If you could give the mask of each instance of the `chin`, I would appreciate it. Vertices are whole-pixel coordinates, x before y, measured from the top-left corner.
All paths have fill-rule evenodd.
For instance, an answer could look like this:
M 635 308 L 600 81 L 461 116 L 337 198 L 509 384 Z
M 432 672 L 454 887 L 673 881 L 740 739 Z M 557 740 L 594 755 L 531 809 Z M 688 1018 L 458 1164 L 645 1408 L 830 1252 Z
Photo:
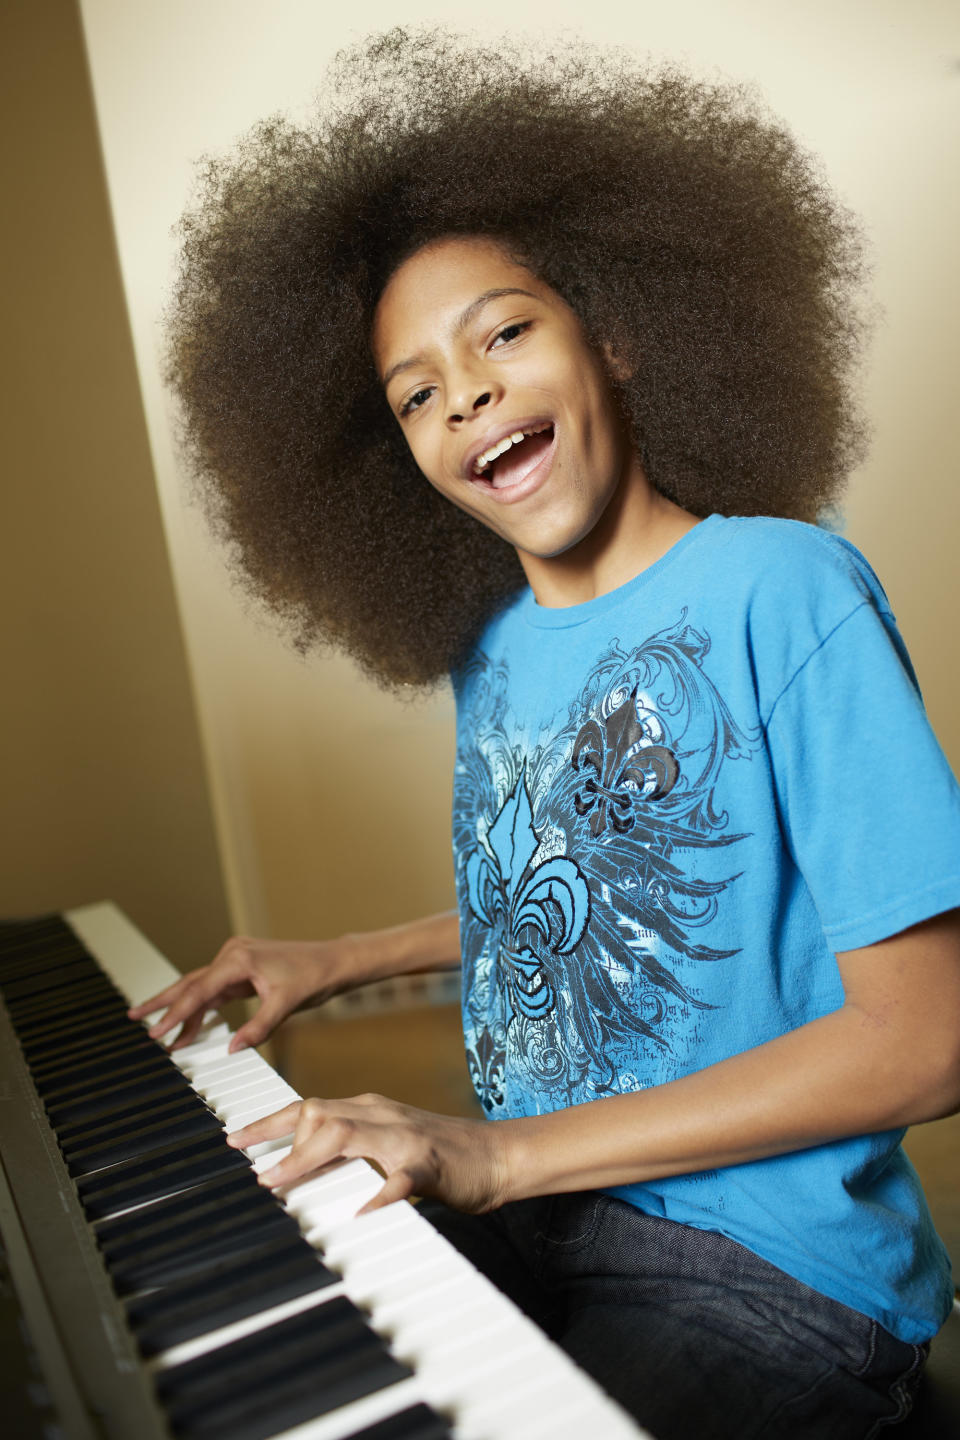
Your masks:
M 596 516 L 591 516 L 587 523 L 582 520 L 558 521 L 552 525 L 542 524 L 532 528 L 528 544 L 518 538 L 510 539 L 518 550 L 538 560 L 545 561 L 556 560 L 572 554 L 594 531 L 602 515 L 602 511 Z

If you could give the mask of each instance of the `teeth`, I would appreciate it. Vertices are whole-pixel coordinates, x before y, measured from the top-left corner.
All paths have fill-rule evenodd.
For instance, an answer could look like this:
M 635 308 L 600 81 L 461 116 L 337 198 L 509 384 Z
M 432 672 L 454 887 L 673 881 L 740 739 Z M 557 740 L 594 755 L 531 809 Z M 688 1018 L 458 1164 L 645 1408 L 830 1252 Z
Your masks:
M 545 424 L 537 426 L 525 431 L 521 430 L 512 433 L 490 447 L 478 457 L 474 464 L 474 472 L 479 475 L 500 455 L 504 453 L 513 445 L 519 443 L 528 436 L 542 432 L 550 427 Z

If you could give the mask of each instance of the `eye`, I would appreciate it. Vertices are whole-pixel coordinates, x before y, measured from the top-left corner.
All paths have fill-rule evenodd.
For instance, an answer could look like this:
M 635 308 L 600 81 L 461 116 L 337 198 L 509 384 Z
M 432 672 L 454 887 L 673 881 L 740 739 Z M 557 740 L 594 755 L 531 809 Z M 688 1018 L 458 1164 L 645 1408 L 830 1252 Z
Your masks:
M 491 348 L 496 348 L 504 344 L 508 344 L 517 338 L 531 327 L 532 322 L 514 322 L 506 326 L 498 332 L 493 341 Z
M 404 400 L 399 408 L 400 417 L 404 417 L 413 411 L 421 407 L 429 398 L 432 393 L 432 389 L 428 388 L 422 388 L 411 395 Z

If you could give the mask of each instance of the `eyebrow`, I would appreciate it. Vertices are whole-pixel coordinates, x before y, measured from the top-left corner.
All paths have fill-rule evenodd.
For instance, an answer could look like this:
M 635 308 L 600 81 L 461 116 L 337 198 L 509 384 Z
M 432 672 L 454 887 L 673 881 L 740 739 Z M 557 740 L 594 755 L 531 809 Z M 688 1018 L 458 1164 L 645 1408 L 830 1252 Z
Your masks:
M 514 295 L 519 295 L 534 299 L 541 299 L 533 292 L 515 287 L 504 287 L 487 290 L 470 302 L 457 318 L 452 328 L 453 335 L 461 334 L 484 306 L 496 299 Z M 388 370 L 383 378 L 382 383 L 385 389 L 397 374 L 423 364 L 425 359 L 424 355 L 417 355 L 397 362 Z

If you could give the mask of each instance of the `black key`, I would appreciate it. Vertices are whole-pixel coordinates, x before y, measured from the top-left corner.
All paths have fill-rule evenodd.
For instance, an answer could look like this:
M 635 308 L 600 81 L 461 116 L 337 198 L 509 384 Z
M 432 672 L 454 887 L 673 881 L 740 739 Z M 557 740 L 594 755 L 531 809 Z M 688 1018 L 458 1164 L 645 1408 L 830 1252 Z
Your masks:
M 162 1098 L 156 1103 L 147 1105 L 137 1102 L 121 1105 L 108 1116 L 97 1120 L 62 1123 L 57 1129 L 57 1137 L 65 1154 L 73 1147 L 113 1137 L 126 1131 L 139 1120 L 147 1124 L 179 1114 L 193 1113 L 203 1103 L 201 1098 L 189 1087 L 185 1090 L 179 1090 L 168 1098 Z
M 197 1206 L 214 1202 L 221 1196 L 227 1199 L 243 1193 L 273 1198 L 259 1183 L 252 1168 L 248 1167 L 219 1175 L 176 1194 L 157 1199 L 130 1213 L 99 1221 L 94 1226 L 94 1236 L 105 1253 L 109 1253 L 114 1245 L 145 1234 L 149 1237 L 156 1233 L 158 1226 L 189 1217 Z
M 0 960 L 0 989 L 4 988 L 13 981 L 29 975 L 55 971 L 68 961 L 83 957 L 85 953 L 74 938 L 71 943 L 67 941 L 58 941 L 52 944 L 40 942 L 22 947 L 15 953 L 10 953 Z
M 358 1308 L 350 1300 L 337 1296 L 247 1336 L 156 1375 L 156 1390 L 172 1420 L 208 1403 L 256 1389 L 281 1374 L 299 1366 L 305 1358 L 313 1365 L 365 1345 L 384 1350 L 384 1342 L 374 1333 Z
M 160 1046 L 139 1027 L 127 1022 L 122 1026 L 118 1025 L 95 1037 L 83 1036 L 69 1042 L 63 1037 L 57 1045 L 32 1047 L 27 1057 L 31 1072 L 35 1078 L 52 1076 L 58 1069 L 67 1070 L 78 1064 L 108 1056 L 116 1056 L 132 1050 L 151 1048 L 155 1052 Z
M 218 1121 L 216 1135 L 195 1136 L 181 1143 L 176 1140 L 158 1143 L 146 1153 L 112 1167 L 107 1172 L 78 1180 L 77 1189 L 81 1201 L 100 1190 L 126 1181 L 151 1176 L 180 1163 L 188 1164 L 196 1157 L 203 1158 L 209 1154 L 214 1155 L 221 1150 L 226 1150 L 229 1154 L 242 1155 L 242 1153 L 227 1146 L 222 1127 Z
M 89 981 L 66 987 L 52 995 L 40 993 L 32 1000 L 14 1005 L 6 1001 L 17 1034 L 24 1039 L 33 1039 L 36 1035 L 47 1031 L 62 1030 L 72 1017 L 79 1021 L 84 1015 L 109 1005 L 116 1014 L 126 1016 L 125 1002 L 113 985 L 104 977 L 97 981 Z
M 240 1186 L 228 1191 L 219 1186 L 207 1199 L 202 1186 L 190 1192 L 195 1202 L 172 1214 L 165 1214 L 149 1223 L 133 1223 L 126 1229 L 104 1237 L 98 1233 L 97 1240 L 108 1265 L 112 1268 L 130 1258 L 138 1258 L 158 1247 L 193 1244 L 194 1238 L 215 1235 L 221 1226 L 233 1224 L 237 1218 L 251 1216 L 267 1216 L 273 1213 L 285 1213 L 274 1196 L 254 1181 L 251 1188 Z M 166 1210 L 166 1201 L 136 1212 L 138 1216 L 146 1218 L 156 1209 Z M 106 1227 L 122 1225 L 125 1216 L 105 1223 Z
M 264 1385 L 255 1396 L 222 1399 L 220 1403 L 173 1424 L 174 1433 L 184 1440 L 260 1440 L 334 1410 L 410 1377 L 412 1372 L 385 1349 L 359 1349 L 357 1353 L 338 1357 L 329 1363 L 310 1366 L 296 1376 L 281 1375 L 276 1382 Z
M 33 972 L 3 984 L 4 1000 L 11 1012 L 20 1001 L 47 991 L 55 998 L 55 992 L 65 986 L 90 978 L 100 979 L 101 972 L 90 959 L 82 958 L 68 961 L 58 967 L 37 973 Z
M 272 1210 L 265 1212 L 259 1209 L 232 1217 L 217 1227 L 205 1228 L 185 1242 L 182 1238 L 145 1248 L 123 1260 L 107 1263 L 116 1295 L 123 1297 L 148 1288 L 170 1286 L 199 1277 L 213 1270 L 225 1258 L 235 1266 L 244 1250 L 252 1244 L 299 1238 L 299 1228 L 295 1219 L 275 1203 Z
M 116 1038 L 122 1011 L 111 1001 L 91 1010 L 86 1010 L 81 1014 L 69 1014 L 48 1028 L 37 1029 L 35 1033 L 27 1033 L 23 1030 L 17 1031 L 20 1047 L 29 1062 L 40 1062 L 58 1055 L 66 1045 L 95 1044 Z
M 287 1242 L 232 1257 L 230 1265 L 216 1266 L 199 1281 L 184 1283 L 128 1301 L 127 1313 L 145 1357 L 288 1300 L 335 1282 L 338 1277 L 325 1267 L 307 1243 L 301 1239 L 296 1243 Z
M 17 1031 L 20 1046 L 26 1056 L 35 1057 L 45 1054 L 67 1041 L 90 1039 L 94 1041 L 114 1033 L 121 1018 L 126 1019 L 122 1007 L 110 998 L 91 1008 L 74 1007 L 52 1023 L 47 1020 L 29 1027 L 19 1027 Z
M 106 1061 L 85 1068 L 84 1077 L 67 1080 L 59 1078 L 48 1087 L 37 1084 L 44 1102 L 60 1103 L 86 1093 L 91 1087 L 91 1077 L 95 1085 L 100 1080 L 116 1085 L 140 1079 L 147 1075 L 160 1075 L 173 1064 L 158 1047 L 155 1051 L 135 1060 L 130 1060 L 115 1066 Z
M 338 1317 L 337 1308 L 351 1303 L 335 1299 L 199 1359 L 214 1362 L 214 1367 L 190 1372 L 196 1361 L 158 1375 L 158 1388 L 175 1433 L 187 1440 L 228 1440 L 259 1440 L 409 1377 L 411 1371 L 392 1357 L 383 1342 L 364 1322 Z M 252 1376 L 249 1387 L 244 1378 L 246 1372 Z
M 130 1299 L 126 1307 L 128 1318 L 134 1326 L 150 1323 L 159 1318 L 209 1303 L 217 1304 L 233 1290 L 262 1284 L 288 1265 L 303 1263 L 307 1269 L 316 1264 L 325 1269 L 316 1254 L 300 1235 L 282 1236 L 236 1248 L 232 1253 L 218 1257 L 211 1265 L 201 1280 L 187 1279 Z
M 189 1154 L 149 1168 L 150 1156 L 79 1179 L 76 1183 L 81 1203 L 89 1219 L 102 1218 L 122 1209 L 166 1196 L 222 1173 L 232 1170 L 249 1170 L 251 1165 L 242 1151 L 232 1149 L 219 1137 L 203 1138 L 203 1146 L 191 1150 Z M 176 1145 L 173 1149 L 183 1151 L 186 1147 Z M 163 1147 L 164 1152 L 172 1147 Z
M 450 1440 L 452 1433 L 449 1422 L 426 1404 L 419 1404 L 354 1433 L 349 1440 Z
M 78 1177 L 140 1157 L 168 1143 L 182 1142 L 201 1136 L 223 1136 L 223 1125 L 213 1112 L 201 1107 L 186 1115 L 177 1115 L 134 1130 L 128 1130 L 112 1139 L 106 1139 L 72 1149 L 67 1163 L 70 1176 Z
M 53 1127 L 57 1129 L 61 1123 L 70 1123 L 106 1117 L 139 1099 L 146 1103 L 155 1103 L 176 1093 L 195 1093 L 183 1073 L 171 1062 L 169 1069 L 160 1075 L 146 1077 L 135 1082 L 130 1081 L 106 1087 L 92 1093 L 58 1102 L 45 1101 L 45 1109 Z
M 39 1092 L 51 1092 L 65 1083 L 82 1085 L 88 1076 L 95 1078 L 102 1073 L 119 1075 L 121 1068 L 164 1055 L 154 1041 L 145 1036 L 125 1036 L 102 1041 L 98 1046 L 91 1046 L 89 1056 L 74 1053 L 62 1061 L 52 1058 L 30 1063 L 31 1075 Z
M 73 966 L 83 965 L 87 974 L 103 974 L 99 966 L 83 948 L 75 942 L 71 945 L 57 945 L 48 952 L 43 948 L 23 948 L 16 957 L 7 957 L 4 963 L 3 986 L 5 992 L 21 980 L 32 977 L 50 976 L 54 983 Z

